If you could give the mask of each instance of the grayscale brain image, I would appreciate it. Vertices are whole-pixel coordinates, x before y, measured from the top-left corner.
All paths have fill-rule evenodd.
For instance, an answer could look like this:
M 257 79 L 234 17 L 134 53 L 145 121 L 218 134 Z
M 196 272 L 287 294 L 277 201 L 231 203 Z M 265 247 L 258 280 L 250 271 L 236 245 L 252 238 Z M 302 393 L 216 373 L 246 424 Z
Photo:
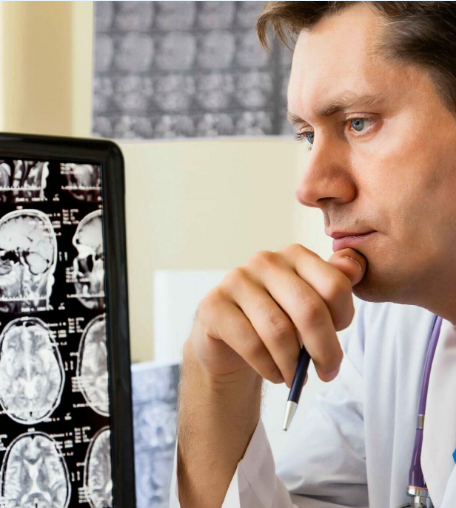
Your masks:
M 17 160 L 7 161 L 0 159 L 0 202 L 23 202 L 44 201 L 44 193 L 49 172 L 48 167 L 48 162 L 38 161 Z
M 103 186 L 101 165 L 92 161 L 50 160 L 34 160 L 4 157 L 0 155 L 0 282 L 0 506 L 6 508 L 111 508 L 113 503 L 110 437 L 110 414 L 107 331 L 106 321 L 110 314 L 105 303 L 105 279 L 103 225 Z
M 67 183 L 64 189 L 70 193 L 74 197 L 79 200 L 89 202 L 96 202 L 101 201 L 101 176 L 100 165 L 82 164 L 68 163 L 61 166 L 62 172 L 66 176 Z
M 0 312 L 21 314 L 32 311 L 45 310 L 49 308 L 49 299 L 53 288 L 57 254 L 57 244 L 56 235 L 48 215 L 39 210 L 31 209 L 14 210 L 0 218 Z
M 19 423 L 30 424 L 38 423 L 50 415 L 59 404 L 64 382 L 64 374 L 62 360 L 59 350 L 48 326 L 38 318 L 20 318 L 12 321 L 6 326 L 0 337 L 0 404 L 8 416 Z
M 100 414 L 105 415 L 109 415 L 108 380 L 106 336 L 106 332 L 105 315 L 95 318 L 89 323 L 83 333 L 77 359 L 78 363 L 77 372 L 81 390 L 87 403 L 92 409 Z
M 4 508 L 66 508 L 69 502 L 71 488 L 67 465 L 58 448 L 57 444 L 49 435 L 39 432 L 29 432 L 21 435 L 13 441 L 3 461 L 1 471 L 1 495 Z
M 104 277 L 104 259 L 102 229 L 102 218 L 101 211 L 91 212 L 91 213 L 84 217 L 78 225 L 73 239 L 73 243 L 78 253 L 73 262 L 73 272 L 75 288 L 78 300 L 86 307 L 92 309 L 102 309 L 104 305 L 104 289 L 103 285 Z
M 98 432 L 93 438 L 90 444 L 85 461 L 84 482 L 84 489 L 87 500 L 92 508 L 103 508 L 112 506 L 112 484 L 111 469 L 110 446 L 110 429 L 107 427 Z
M 271 56 L 264 51 L 256 35 L 255 24 L 266 2 L 250 1 L 197 2 L 156 1 L 152 2 L 105 1 L 95 3 L 94 72 L 93 81 L 93 134 L 104 137 L 120 139 L 158 139 L 227 136 L 254 136 L 291 134 L 292 130 L 286 120 L 286 93 L 292 53 L 275 42 Z

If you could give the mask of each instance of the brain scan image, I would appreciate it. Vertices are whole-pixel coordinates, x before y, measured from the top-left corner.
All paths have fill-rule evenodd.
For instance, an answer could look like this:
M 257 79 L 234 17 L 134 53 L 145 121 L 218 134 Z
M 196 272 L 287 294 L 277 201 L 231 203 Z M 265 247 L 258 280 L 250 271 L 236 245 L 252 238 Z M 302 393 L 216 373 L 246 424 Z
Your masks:
M 46 214 L 38 210 L 18 210 L 7 214 L 0 219 L 0 312 L 13 313 L 21 313 L 50 309 L 49 300 L 54 282 L 54 274 L 57 258 L 57 240 L 50 221 Z
M 1 475 L 1 485 L 0 502 L 4 508 L 67 508 L 71 492 L 68 470 L 64 459 L 58 450 L 56 442 L 48 435 L 40 432 L 32 432 L 18 436 L 11 444 L 3 460 Z
M 101 202 L 101 170 L 100 166 L 87 164 L 81 164 L 67 163 L 65 164 L 61 164 L 61 171 L 65 176 L 67 180 L 67 185 L 63 188 L 66 190 L 75 198 L 82 201 L 91 202 Z
M 44 201 L 46 197 L 44 193 L 48 176 L 49 176 L 48 162 L 43 162 L 16 160 L 9 162 L 0 159 L 0 202 L 8 202 L 12 203 L 38 201 Z
M 82 219 L 77 228 L 72 242 L 79 253 L 73 262 L 73 271 L 74 281 L 77 298 L 86 308 L 93 309 L 104 309 L 104 256 L 102 230 L 102 211 L 98 210 L 87 215 Z
M 109 427 L 104 427 L 94 436 L 89 445 L 85 461 L 84 472 L 84 489 L 87 500 L 92 508 L 112 508 L 112 487 L 111 464 L 110 432 Z
M 47 325 L 39 319 L 26 317 L 13 320 L 7 325 L 0 336 L 0 404 L 7 415 L 17 422 L 24 424 L 35 424 L 41 422 L 51 414 L 60 402 L 64 381 L 64 372 L 61 357 L 57 346 Z
M 106 328 L 105 315 L 101 315 L 91 320 L 86 327 L 83 333 L 78 353 L 77 375 L 78 375 L 80 389 L 88 405 L 96 412 L 104 416 L 109 416 L 108 370 L 107 365 Z

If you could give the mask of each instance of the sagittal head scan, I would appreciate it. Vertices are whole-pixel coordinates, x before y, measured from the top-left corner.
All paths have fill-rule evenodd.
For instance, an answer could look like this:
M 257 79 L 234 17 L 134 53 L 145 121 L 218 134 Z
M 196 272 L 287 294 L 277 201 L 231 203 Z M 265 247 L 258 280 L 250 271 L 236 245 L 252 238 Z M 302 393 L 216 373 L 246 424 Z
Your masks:
M 1 474 L 1 491 L 0 504 L 6 508 L 67 508 L 69 501 L 71 489 L 67 467 L 63 457 L 58 450 L 56 443 L 49 435 L 41 432 L 32 432 L 18 436 L 11 444 L 3 460 Z
M 44 322 L 37 318 L 20 318 L 14 320 L 7 325 L 0 336 L 0 403 L 2 408 L 9 417 L 17 422 L 29 425 L 39 423 L 49 416 L 59 404 L 64 382 L 64 372 L 60 353 L 48 327 Z
M 102 212 L 99 210 L 86 215 L 81 221 L 78 226 L 73 239 L 73 245 L 77 248 L 78 254 L 73 263 L 74 280 L 77 298 L 84 306 L 90 309 L 102 309 L 104 306 L 104 255 L 102 231 Z
M 109 427 L 104 427 L 92 439 L 87 452 L 84 471 L 84 488 L 87 500 L 92 508 L 112 508 L 112 485 L 111 462 L 110 432 Z
M 64 174 L 68 184 L 63 188 L 67 191 L 75 198 L 82 201 L 91 202 L 97 202 L 101 201 L 101 170 L 100 166 L 87 164 L 66 163 L 61 165 L 62 174 Z
M 13 203 L 39 201 L 45 201 L 45 191 L 47 179 L 49 175 L 48 162 L 43 162 L 16 160 L 9 162 L 0 159 L 0 202 L 8 202 Z
M 95 317 L 88 324 L 83 333 L 78 353 L 78 361 L 77 370 L 80 389 L 88 405 L 96 412 L 105 416 L 109 416 L 108 374 L 107 361 L 106 328 L 105 315 Z
M 10 313 L 22 313 L 41 310 L 49 310 L 49 300 L 54 282 L 54 274 L 57 256 L 57 240 L 50 221 L 46 214 L 38 210 L 19 210 L 6 214 L 0 221 L 0 311 Z

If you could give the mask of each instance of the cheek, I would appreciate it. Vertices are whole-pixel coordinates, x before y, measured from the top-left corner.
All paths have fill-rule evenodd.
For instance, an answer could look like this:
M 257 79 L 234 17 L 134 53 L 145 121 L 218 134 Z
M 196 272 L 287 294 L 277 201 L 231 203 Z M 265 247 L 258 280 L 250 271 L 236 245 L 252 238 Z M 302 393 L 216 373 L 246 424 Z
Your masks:
M 426 221 L 423 217 L 435 209 L 435 203 L 445 187 L 442 168 L 445 162 L 441 160 L 446 157 L 447 151 L 439 144 L 439 140 L 434 140 L 427 144 L 423 144 L 423 134 L 417 126 L 412 130 L 413 119 L 393 119 L 385 120 L 379 132 L 369 140 L 353 143 L 351 163 L 361 194 L 368 203 L 376 209 L 380 223 L 384 225 L 386 230 L 401 232 L 416 228 L 418 222 Z

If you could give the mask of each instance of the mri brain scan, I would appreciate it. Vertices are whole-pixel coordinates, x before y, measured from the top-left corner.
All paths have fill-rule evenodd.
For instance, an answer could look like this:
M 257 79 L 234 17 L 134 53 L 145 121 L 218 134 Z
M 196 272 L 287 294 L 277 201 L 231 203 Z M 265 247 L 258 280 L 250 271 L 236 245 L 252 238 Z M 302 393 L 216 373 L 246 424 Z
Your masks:
M 102 309 L 104 306 L 104 256 L 102 232 L 102 212 L 100 210 L 87 214 L 79 224 L 73 238 L 73 244 L 77 250 L 78 254 L 73 263 L 73 270 L 76 293 L 78 300 L 86 307 L 90 309 Z
M 38 210 L 18 210 L 9 213 L 0 219 L 0 311 L 10 313 L 22 313 L 40 310 L 49 310 L 49 300 L 54 282 L 54 275 L 57 257 L 57 240 L 50 221 L 46 214 Z
M 100 166 L 87 164 L 81 164 L 68 163 L 64 164 L 61 164 L 61 171 L 65 176 L 68 184 L 63 188 L 67 191 L 75 198 L 82 201 L 93 202 L 101 201 L 101 173 Z
M 95 317 L 88 324 L 83 333 L 79 349 L 77 371 L 80 389 L 88 405 L 96 412 L 105 416 L 109 416 L 108 372 L 107 365 L 106 328 L 105 315 Z
M 0 202 L 7 202 L 16 203 L 20 202 L 41 201 L 45 200 L 44 192 L 48 175 L 49 175 L 48 162 L 41 162 L 17 160 L 10 162 L 0 160 Z
M 92 508 L 112 508 L 112 485 L 111 462 L 110 432 L 109 427 L 104 427 L 96 434 L 89 445 L 86 457 L 84 471 L 84 488 L 87 500 Z
M 50 415 L 59 404 L 64 384 L 64 372 L 60 353 L 48 327 L 44 322 L 37 318 L 19 318 L 9 323 L 3 331 L 0 337 L 0 404 L 7 415 L 12 419 L 20 423 L 29 425 L 39 423 Z
M 68 506 L 71 490 L 67 466 L 62 456 L 59 452 L 56 443 L 49 435 L 39 432 L 32 432 L 27 434 L 22 434 L 12 442 L 3 461 L 1 473 L 1 486 L 0 503 L 6 508 L 64 508 Z

